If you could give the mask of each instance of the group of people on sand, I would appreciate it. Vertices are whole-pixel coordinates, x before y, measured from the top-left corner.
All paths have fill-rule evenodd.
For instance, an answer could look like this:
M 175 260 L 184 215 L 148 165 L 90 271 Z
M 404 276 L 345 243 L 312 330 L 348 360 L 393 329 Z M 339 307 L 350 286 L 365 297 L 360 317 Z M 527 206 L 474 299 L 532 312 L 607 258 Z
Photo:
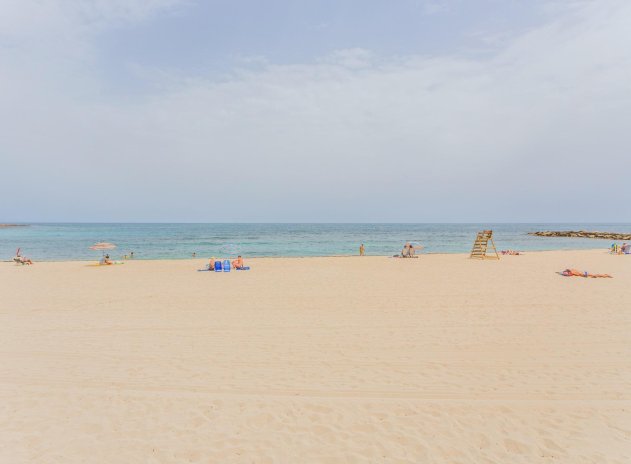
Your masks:
M 416 253 L 416 248 L 411 243 L 407 242 L 406 242 L 402 250 L 401 255 L 402 258 L 417 258 Z M 419 249 L 421 248 L 419 245 Z
M 616 243 L 611 244 L 610 253 L 615 254 L 631 254 L 631 245 L 630 245 L 625 242 L 620 246 Z
M 613 278 L 608 274 L 601 274 L 591 273 L 587 271 L 581 271 L 576 269 L 568 268 L 559 273 L 564 276 L 569 277 L 600 278 Z M 402 250 L 400 257 L 405 258 L 416 258 L 416 249 L 413 244 L 406 242 Z M 631 245 L 624 243 L 619 247 L 614 243 L 611 248 L 611 253 L 623 254 L 627 254 L 631 252 Z M 16 256 L 12 259 L 18 264 L 27 265 L 33 264 L 32 260 L 21 255 L 19 247 L 16 252 Z M 239 254 L 237 258 L 231 261 L 232 268 L 237 270 L 246 269 L 242 256 Z M 98 263 L 101 265 L 111 265 L 115 263 L 110 258 L 109 254 L 105 254 Z M 502 255 L 520 255 L 521 252 L 510 250 L 501 250 Z M 216 259 L 211 257 L 208 265 L 208 269 L 213 269 L 215 265 Z M 365 256 L 365 249 L 364 244 L 361 244 L 359 250 L 361 256 Z M 423 247 L 418 246 L 419 249 Z M 131 255 L 133 258 L 133 251 Z M 395 257 L 399 257 L 397 254 Z
M 409 258 L 419 258 L 416 255 L 416 251 L 423 248 L 419 245 L 415 246 L 409 242 L 406 242 L 402 250 L 400 255 L 394 255 L 394 257 Z M 365 247 L 363 243 L 359 246 L 359 256 L 365 256 Z
M 423 247 L 419 246 L 415 247 L 414 245 L 409 242 L 406 242 L 402 250 L 400 255 L 394 255 L 394 257 L 409 258 L 419 258 L 416 255 L 416 250 L 419 249 L 419 250 Z M 359 246 L 359 256 L 365 256 L 365 247 L 363 243 Z
M 245 265 L 243 259 L 241 255 L 238 255 L 238 257 L 230 263 L 232 268 L 237 270 L 241 270 L 245 269 Z M 208 263 L 207 269 L 211 270 L 215 267 L 215 262 L 217 261 L 215 257 L 211 257 L 209 260 L 209 265 Z

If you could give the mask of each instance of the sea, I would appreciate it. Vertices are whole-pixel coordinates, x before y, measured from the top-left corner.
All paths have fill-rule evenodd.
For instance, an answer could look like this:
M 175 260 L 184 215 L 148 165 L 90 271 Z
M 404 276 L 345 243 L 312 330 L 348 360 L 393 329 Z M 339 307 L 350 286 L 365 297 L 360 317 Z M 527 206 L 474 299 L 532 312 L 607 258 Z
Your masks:
M 90 246 L 97 242 L 110 242 L 118 247 L 110 252 L 112 258 L 118 259 L 133 252 L 136 259 L 178 259 L 195 257 L 233 257 L 240 254 L 246 257 L 291 257 L 357 255 L 360 244 L 365 244 L 366 255 L 390 256 L 400 252 L 405 242 L 422 245 L 422 253 L 465 253 L 470 251 L 477 231 L 492 229 L 498 251 L 504 249 L 527 251 L 575 249 L 607 249 L 612 241 L 577 238 L 553 238 L 530 236 L 528 232 L 544 230 L 582 230 L 631 233 L 631 223 L 596 224 L 581 223 L 473 224 L 397 224 L 389 223 L 385 224 L 261 223 L 171 223 L 34 223 L 19 227 L 0 228 L 0 260 L 10 260 L 19 247 L 22 254 L 36 261 L 89 260 L 97 258 L 101 252 L 90 250 Z

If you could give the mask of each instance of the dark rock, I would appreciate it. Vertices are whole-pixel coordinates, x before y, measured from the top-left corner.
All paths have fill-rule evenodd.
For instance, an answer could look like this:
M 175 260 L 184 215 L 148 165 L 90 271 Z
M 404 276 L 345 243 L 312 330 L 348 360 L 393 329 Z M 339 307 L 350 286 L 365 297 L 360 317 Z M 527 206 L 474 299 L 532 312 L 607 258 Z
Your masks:
M 545 231 L 529 232 L 528 235 L 547 237 L 563 237 L 586 238 L 600 239 L 617 240 L 627 240 L 631 241 L 631 234 L 617 233 L 606 232 L 586 231 L 580 230 L 582 231 Z

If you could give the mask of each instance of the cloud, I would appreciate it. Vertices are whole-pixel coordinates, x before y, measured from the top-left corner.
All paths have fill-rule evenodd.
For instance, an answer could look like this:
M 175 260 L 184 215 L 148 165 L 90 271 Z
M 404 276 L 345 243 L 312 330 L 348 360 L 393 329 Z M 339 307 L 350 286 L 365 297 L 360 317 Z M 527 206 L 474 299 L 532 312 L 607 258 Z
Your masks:
M 6 39 L 11 38 L 29 41 L 33 39 L 44 38 L 51 40 L 62 38 L 69 33 L 73 34 L 79 32 L 92 33 L 117 23 L 126 23 L 146 20 L 152 16 L 175 8 L 184 4 L 183 0 L 3 0 L 0 18 L 0 37 Z
M 327 56 L 323 57 L 320 62 L 336 65 L 348 68 L 364 68 L 371 65 L 374 57 L 370 50 L 359 48 L 353 48 L 351 49 L 344 49 L 336 50 Z
M 631 196 L 626 167 L 629 142 L 626 123 L 630 118 L 631 36 L 631 6 L 625 2 L 582 3 L 550 19 L 546 24 L 512 38 L 491 57 L 441 56 L 380 56 L 361 48 L 336 50 L 316 62 L 279 65 L 259 57 L 254 68 L 246 64 L 221 75 L 145 71 L 162 83 L 158 91 L 133 100 L 100 92 L 100 77 L 89 68 L 90 50 L 71 63 L 49 59 L 42 70 L 28 60 L 18 67 L 15 56 L 0 55 L 0 66 L 23 72 L 0 76 L 0 123 L 8 135 L 0 142 L 0 155 L 10 175 L 0 186 L 0 195 L 14 199 L 4 215 L 13 220 L 144 220 L 359 221 L 616 220 L 620 206 L 603 198 Z M 157 2 L 156 10 L 92 9 L 90 14 L 113 21 L 144 17 L 172 4 Z M 27 177 L 30 189 L 22 188 Z
M 423 11 L 425 14 L 430 15 L 441 14 L 449 11 L 450 7 L 447 1 L 443 0 L 423 0 L 420 2 Z

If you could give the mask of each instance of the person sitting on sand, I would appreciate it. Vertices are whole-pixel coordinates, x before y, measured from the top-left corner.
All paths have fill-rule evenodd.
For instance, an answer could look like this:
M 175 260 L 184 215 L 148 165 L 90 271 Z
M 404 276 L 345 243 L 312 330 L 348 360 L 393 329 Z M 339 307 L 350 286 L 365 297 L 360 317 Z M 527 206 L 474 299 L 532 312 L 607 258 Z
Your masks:
M 624 254 L 629 254 L 630 252 L 630 247 L 626 242 L 622 244 L 621 249 L 621 253 Z
M 406 242 L 403 248 L 401 253 L 401 257 L 406 258 L 410 257 L 410 243 L 408 242 Z
M 237 259 L 233 260 L 231 264 L 234 269 L 241 269 L 244 267 L 244 263 L 241 255 L 239 255 Z
M 580 271 L 576 269 L 566 269 L 560 273 L 564 276 L 572 276 L 596 278 L 612 278 L 612 276 L 608 274 L 592 274 L 586 271 Z
M 101 260 L 99 264 L 104 265 L 112 265 L 113 263 L 110 258 L 109 254 L 106 254 Z

